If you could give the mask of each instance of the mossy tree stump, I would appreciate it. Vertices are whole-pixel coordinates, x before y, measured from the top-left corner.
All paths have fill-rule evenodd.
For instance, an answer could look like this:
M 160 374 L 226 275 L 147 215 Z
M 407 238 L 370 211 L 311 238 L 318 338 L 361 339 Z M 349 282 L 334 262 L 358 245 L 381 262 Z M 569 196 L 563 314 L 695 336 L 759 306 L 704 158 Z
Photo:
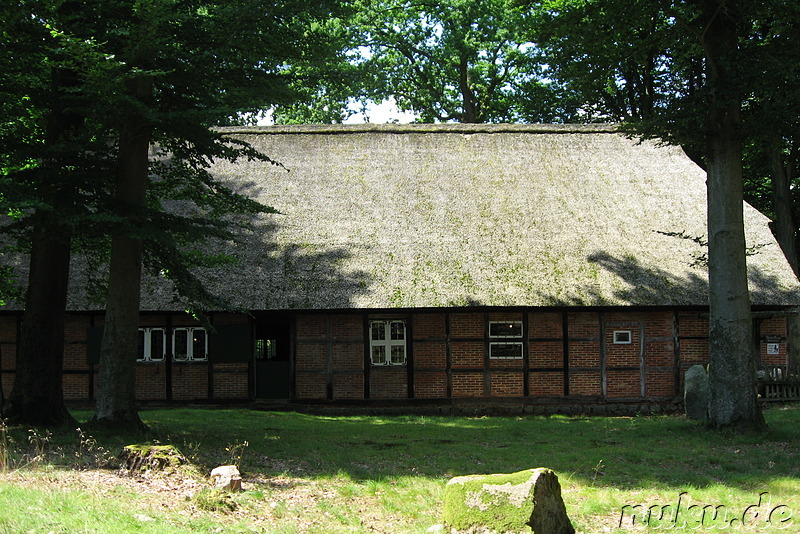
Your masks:
M 139 444 L 125 446 L 119 457 L 122 466 L 129 471 L 158 470 L 163 470 L 169 468 L 174 468 L 187 463 L 186 459 L 173 445 L 158 445 Z
M 551 469 L 539 468 L 508 474 L 477 475 L 457 477 L 450 480 L 445 488 L 444 501 L 444 523 L 453 529 L 473 531 L 477 528 L 499 533 L 574 534 L 574 529 L 566 513 L 557 476 Z

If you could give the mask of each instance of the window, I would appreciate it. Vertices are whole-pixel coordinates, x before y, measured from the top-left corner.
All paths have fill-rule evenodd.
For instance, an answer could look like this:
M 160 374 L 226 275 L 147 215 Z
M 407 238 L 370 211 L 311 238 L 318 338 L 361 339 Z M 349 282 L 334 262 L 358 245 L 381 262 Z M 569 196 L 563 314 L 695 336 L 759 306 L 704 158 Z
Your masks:
M 385 321 L 370 321 L 370 355 L 372 365 L 380 366 L 399 365 L 405 365 L 407 360 L 406 353 L 406 326 L 405 321 L 399 320 L 389 320 Z
M 277 355 L 277 340 L 271 339 L 256 339 L 255 344 L 256 360 L 274 360 Z
M 202 328 L 187 327 L 185 328 L 175 328 L 173 332 L 172 348 L 173 350 L 173 359 L 177 361 L 190 361 L 207 360 L 207 354 L 208 350 L 206 330 Z
M 523 334 L 522 321 L 493 321 L 489 323 L 489 336 L 491 340 L 489 344 L 489 355 L 490 359 L 522 359 L 523 355 L 523 344 L 521 341 Z
M 631 331 L 627 330 L 614 330 L 613 333 L 613 344 L 631 344 L 632 340 Z
M 166 337 L 164 328 L 140 328 L 138 332 L 138 338 L 137 361 L 143 362 L 150 361 L 163 361 L 166 353 Z
M 490 322 L 490 338 L 522 338 L 522 321 L 499 321 L 497 322 Z

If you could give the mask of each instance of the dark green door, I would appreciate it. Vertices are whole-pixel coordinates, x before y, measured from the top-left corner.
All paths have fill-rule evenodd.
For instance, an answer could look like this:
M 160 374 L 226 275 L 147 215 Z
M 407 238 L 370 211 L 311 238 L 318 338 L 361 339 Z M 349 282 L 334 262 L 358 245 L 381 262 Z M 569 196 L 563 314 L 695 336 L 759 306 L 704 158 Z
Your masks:
M 270 399 L 288 399 L 290 395 L 290 357 L 291 351 L 290 342 L 291 338 L 289 322 L 284 319 L 272 317 L 257 318 L 255 346 L 255 367 L 256 397 Z

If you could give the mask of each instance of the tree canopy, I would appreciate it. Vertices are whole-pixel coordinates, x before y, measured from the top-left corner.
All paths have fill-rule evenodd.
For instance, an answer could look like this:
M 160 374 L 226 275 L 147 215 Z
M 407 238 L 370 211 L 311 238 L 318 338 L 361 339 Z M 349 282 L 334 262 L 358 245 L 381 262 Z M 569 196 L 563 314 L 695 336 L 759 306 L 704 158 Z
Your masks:
M 336 66 L 337 75 L 332 77 L 318 71 L 309 78 L 315 88 L 309 106 L 276 109 L 277 122 L 337 122 L 354 113 L 352 105 L 393 99 L 400 110 L 414 112 L 420 122 L 563 122 L 573 117 L 576 111 L 575 102 L 555 84 L 545 81 L 546 69 L 537 56 L 536 48 L 525 34 L 523 25 L 524 11 L 509 0 L 444 0 L 437 2 L 419 2 L 404 0 L 358 0 L 345 22 L 346 27 L 340 35 L 347 50 Z M 313 80 L 324 79 L 324 83 L 314 85 Z
M 207 293 L 191 274 L 191 265 L 220 260 L 204 253 L 201 243 L 209 237 L 228 237 L 251 214 L 268 209 L 217 182 L 206 170 L 213 159 L 268 158 L 244 144 L 232 142 L 213 127 L 243 121 L 242 117 L 296 97 L 286 65 L 321 62 L 327 37 L 319 33 L 319 22 L 331 18 L 335 2 L 269 2 L 245 0 L 219 2 L 187 0 L 98 1 L 88 0 L 20 0 L 3 6 L 3 63 L 6 67 L 1 139 L 10 141 L 3 156 L 0 189 L 3 211 L 16 214 L 4 222 L 4 232 L 15 231 L 20 243 L 31 252 L 31 265 L 14 390 L 4 414 L 32 424 L 59 423 L 67 418 L 61 398 L 61 360 L 63 353 L 63 321 L 70 256 L 75 244 L 85 245 L 100 258 L 107 257 L 108 241 L 129 240 L 120 250 L 141 250 L 127 263 L 141 266 L 143 249 L 146 265 L 171 278 L 188 304 L 223 303 Z M 128 342 L 114 344 L 112 361 L 121 361 L 130 372 L 136 327 L 124 324 Z M 130 390 L 131 372 L 99 386 L 107 391 Z M 189 202 L 194 207 L 179 217 L 162 209 L 165 201 Z M 138 314 L 138 298 L 122 307 Z M 107 318 L 107 329 L 118 322 L 113 315 Z M 124 284 L 109 284 L 109 295 Z M 151 153 L 150 146 L 159 146 L 159 154 Z

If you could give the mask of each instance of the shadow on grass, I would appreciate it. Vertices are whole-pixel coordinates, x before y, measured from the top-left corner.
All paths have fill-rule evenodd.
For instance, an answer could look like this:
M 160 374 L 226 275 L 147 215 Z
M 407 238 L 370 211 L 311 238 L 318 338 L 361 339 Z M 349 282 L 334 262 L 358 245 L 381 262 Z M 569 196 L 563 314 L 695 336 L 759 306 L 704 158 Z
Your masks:
M 277 475 L 320 478 L 346 476 L 356 481 L 377 480 L 417 476 L 438 479 L 473 473 L 511 472 L 544 465 L 557 471 L 562 479 L 599 487 L 631 489 L 705 487 L 719 484 L 748 490 L 773 479 L 800 479 L 800 407 L 770 409 L 765 413 L 772 429 L 765 435 L 739 435 L 707 431 L 697 424 L 680 417 L 584 418 L 566 417 L 493 417 L 469 418 L 410 416 L 323 416 L 298 413 L 239 410 L 168 409 L 143 412 L 142 416 L 163 442 L 173 443 L 203 467 L 231 462 L 231 450 L 247 441 L 247 447 L 239 448 L 243 471 L 270 477 Z

